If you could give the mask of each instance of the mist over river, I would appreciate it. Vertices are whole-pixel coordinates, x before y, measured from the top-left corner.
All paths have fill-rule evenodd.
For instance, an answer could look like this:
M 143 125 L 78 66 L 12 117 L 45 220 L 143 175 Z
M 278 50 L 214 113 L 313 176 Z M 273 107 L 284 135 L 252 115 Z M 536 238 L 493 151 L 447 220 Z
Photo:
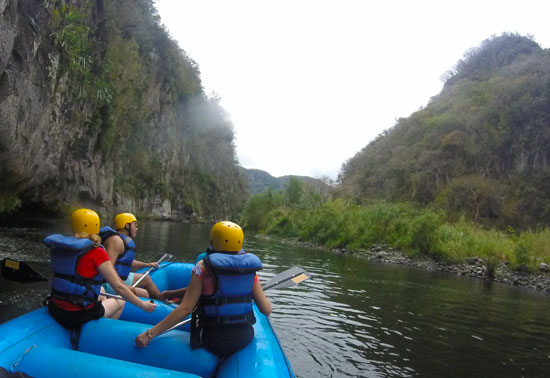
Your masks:
M 245 250 L 258 254 L 264 265 L 259 278 L 264 281 L 295 264 L 305 268 L 312 274 L 311 278 L 292 288 L 269 291 L 267 295 L 273 305 L 271 321 L 297 377 L 544 377 L 550 376 L 550 295 L 501 284 L 359 259 L 353 256 L 339 255 L 269 239 L 253 237 L 245 233 Z M 210 226 L 158 221 L 140 221 L 136 239 L 138 260 L 151 261 L 164 251 L 175 255 L 174 260 L 190 262 L 207 247 Z M 49 253 L 41 240 L 50 233 L 70 233 L 67 224 L 60 220 L 28 219 L 0 225 L 0 258 L 9 257 L 32 262 L 33 267 L 48 274 Z M 40 306 L 48 291 L 46 282 L 22 284 L 0 279 L 0 323 Z

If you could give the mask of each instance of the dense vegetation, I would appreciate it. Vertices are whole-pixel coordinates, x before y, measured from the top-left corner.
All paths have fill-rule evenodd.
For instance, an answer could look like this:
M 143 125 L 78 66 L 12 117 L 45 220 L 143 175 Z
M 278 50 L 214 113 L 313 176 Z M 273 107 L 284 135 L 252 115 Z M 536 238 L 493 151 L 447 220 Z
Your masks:
M 343 165 L 339 178 L 338 192 L 323 200 L 319 193 L 293 180 L 285 190 L 267 192 L 251 197 L 242 214 L 242 223 L 252 231 L 312 242 L 331 248 L 363 249 L 378 244 L 385 244 L 401 249 L 410 256 L 422 254 L 437 260 L 459 263 L 473 256 L 483 258 L 490 269 L 500 262 L 508 261 L 513 268 L 523 264 L 535 270 L 541 262 L 550 262 L 550 230 L 545 227 L 550 221 L 550 109 L 550 53 L 542 49 L 531 39 L 512 34 L 504 34 L 483 42 L 479 48 L 473 49 L 446 75 L 444 88 L 428 105 L 380 135 L 355 156 Z
M 247 203 L 241 217 L 241 223 L 248 231 L 310 242 L 329 248 L 341 248 L 353 250 L 368 249 L 376 245 L 388 245 L 394 248 L 399 248 L 411 257 L 422 255 L 430 257 L 435 260 L 451 263 L 463 263 L 469 258 L 475 256 L 484 260 L 490 270 L 498 264 L 507 261 L 513 269 L 523 265 L 535 271 L 542 262 L 550 262 L 550 230 L 546 229 L 536 232 L 527 231 L 520 234 L 511 227 L 505 231 L 484 228 L 462 218 L 455 222 L 450 221 L 444 212 L 421 206 L 417 207 L 406 203 L 394 203 L 382 201 L 361 205 L 354 204 L 342 199 L 324 198 L 318 190 L 296 179 L 292 179 L 286 189 L 277 191 L 271 190 L 252 196 Z
M 375 199 L 433 204 L 457 220 L 463 216 L 477 223 L 505 229 L 509 226 L 519 229 L 547 225 L 550 221 L 550 140 L 550 52 L 542 49 L 531 39 L 513 34 L 505 34 L 484 41 L 479 48 L 473 49 L 445 76 L 446 80 L 443 90 L 423 109 L 404 119 L 400 119 L 395 126 L 383 133 L 343 166 L 340 176 L 342 196 L 363 204 Z

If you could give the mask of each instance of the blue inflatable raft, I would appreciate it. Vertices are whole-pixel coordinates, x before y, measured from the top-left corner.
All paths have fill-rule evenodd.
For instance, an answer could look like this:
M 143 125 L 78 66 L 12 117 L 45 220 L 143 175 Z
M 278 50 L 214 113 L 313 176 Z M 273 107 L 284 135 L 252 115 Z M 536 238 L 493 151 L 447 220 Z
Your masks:
M 149 315 L 127 302 L 119 321 L 105 318 L 88 322 L 82 329 L 78 351 L 72 350 L 69 332 L 50 317 L 45 306 L 0 325 L 0 366 L 11 373 L 22 372 L 32 377 L 42 378 L 79 377 L 215 377 L 293 377 L 295 376 L 267 317 L 254 308 L 256 319 L 254 339 L 249 345 L 223 361 L 204 349 L 190 350 L 189 333 L 185 328 L 173 330 L 155 338 L 146 349 L 135 348 L 134 340 L 137 335 L 162 319 L 172 310 L 174 306 L 158 302 L 158 308 Z M 178 263 L 168 263 L 150 274 L 160 290 L 173 289 L 187 286 L 191 276 L 192 264 Z

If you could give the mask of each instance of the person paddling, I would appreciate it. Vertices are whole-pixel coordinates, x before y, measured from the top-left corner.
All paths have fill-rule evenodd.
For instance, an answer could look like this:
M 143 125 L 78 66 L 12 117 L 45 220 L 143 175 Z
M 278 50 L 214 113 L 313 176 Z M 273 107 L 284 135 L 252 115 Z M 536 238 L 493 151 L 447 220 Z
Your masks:
M 51 283 L 51 294 L 47 300 L 49 314 L 59 323 L 71 331 L 71 341 L 73 348 L 77 349 L 80 329 L 86 322 L 104 317 L 118 319 L 123 309 L 125 301 L 100 296 L 102 289 L 102 284 L 106 279 L 117 292 L 128 301 L 147 312 L 154 312 L 156 305 L 147 301 L 140 300 L 129 287 L 123 284 L 113 267 L 105 250 L 100 244 L 99 230 L 100 219 L 95 211 L 88 209 L 79 209 L 72 213 L 71 226 L 74 236 L 65 236 L 58 234 L 47 236 L 44 242 L 50 248 L 53 277 Z
M 135 259 L 135 243 L 133 239 L 136 235 L 138 230 L 136 217 L 130 213 L 119 213 L 114 219 L 116 231 L 109 227 L 104 227 L 100 229 L 100 236 L 111 261 L 121 279 L 126 285 L 131 286 L 141 278 L 144 274 L 134 273 L 130 271 L 133 269 L 140 269 L 146 267 L 154 267 L 158 268 L 158 262 L 145 263 Z M 138 296 L 145 297 L 150 297 L 155 299 L 164 300 L 164 298 L 150 276 L 146 276 L 138 285 L 135 291 Z M 105 289 L 108 293 L 114 293 L 113 289 L 108 283 L 103 285 Z
M 271 314 L 271 304 L 265 295 L 256 272 L 262 268 L 261 260 L 256 256 L 242 250 L 244 234 L 240 226 L 232 222 L 224 221 L 215 224 L 210 231 L 211 248 L 206 257 L 195 265 L 186 293 L 178 307 L 159 323 L 136 337 L 136 347 L 146 347 L 157 336 L 184 319 L 192 312 L 191 331 L 191 349 L 202 347 L 220 357 L 226 357 L 248 345 L 254 337 L 254 330 L 252 326 L 255 322 L 252 305 L 253 299 L 261 313 L 267 315 Z

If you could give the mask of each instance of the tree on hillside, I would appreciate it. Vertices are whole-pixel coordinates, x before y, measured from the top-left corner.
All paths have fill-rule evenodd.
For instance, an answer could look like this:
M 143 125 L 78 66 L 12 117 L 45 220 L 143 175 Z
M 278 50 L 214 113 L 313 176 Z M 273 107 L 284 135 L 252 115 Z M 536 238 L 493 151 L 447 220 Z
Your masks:
M 506 188 L 499 181 L 489 178 L 485 178 L 479 175 L 471 175 L 457 178 L 456 178 L 439 193 L 435 201 L 442 209 L 451 214 L 457 214 L 464 213 L 470 217 L 473 221 L 478 222 L 482 219 L 495 219 L 499 217 L 504 200 Z

